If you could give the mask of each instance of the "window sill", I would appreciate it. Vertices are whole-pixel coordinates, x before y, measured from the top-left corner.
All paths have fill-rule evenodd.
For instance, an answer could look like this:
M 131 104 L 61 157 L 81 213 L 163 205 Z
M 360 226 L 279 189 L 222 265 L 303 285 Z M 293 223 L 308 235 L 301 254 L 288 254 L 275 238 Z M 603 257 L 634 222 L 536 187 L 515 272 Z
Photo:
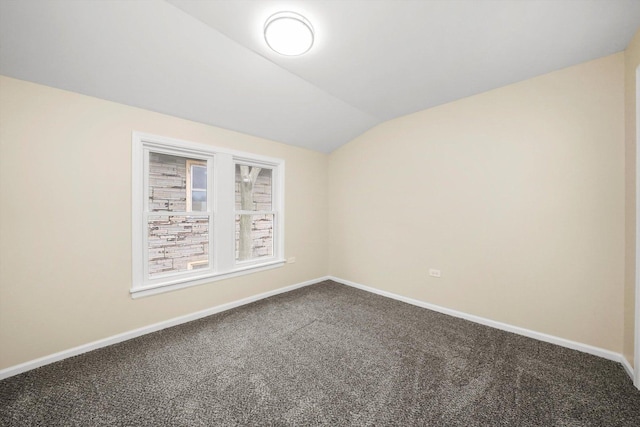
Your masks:
M 244 275 L 272 269 L 281 267 L 285 264 L 285 260 L 277 260 L 259 264 L 255 264 L 248 266 L 239 268 L 230 272 L 222 273 L 217 273 L 200 276 L 195 278 L 191 278 L 180 281 L 173 280 L 168 283 L 155 284 L 150 286 L 141 287 L 137 287 L 130 290 L 131 297 L 134 299 L 158 294 L 182 289 L 193 286 L 209 283 L 216 281 Z

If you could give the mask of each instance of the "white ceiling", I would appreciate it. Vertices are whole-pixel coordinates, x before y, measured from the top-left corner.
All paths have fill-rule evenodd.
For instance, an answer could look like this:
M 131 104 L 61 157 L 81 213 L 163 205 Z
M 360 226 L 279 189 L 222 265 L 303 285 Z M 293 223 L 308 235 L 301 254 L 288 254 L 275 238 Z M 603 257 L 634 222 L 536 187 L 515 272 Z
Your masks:
M 334 1 L 274 0 L 146 0 L 140 1 L 0 0 L 0 74 L 77 92 L 320 151 L 329 152 L 383 121 L 624 50 L 640 24 L 640 0 L 350 0 Z M 262 38 L 263 22 L 273 13 L 283 10 L 295 11 L 309 18 L 316 31 L 316 42 L 312 50 L 302 57 L 283 57 L 268 50 Z

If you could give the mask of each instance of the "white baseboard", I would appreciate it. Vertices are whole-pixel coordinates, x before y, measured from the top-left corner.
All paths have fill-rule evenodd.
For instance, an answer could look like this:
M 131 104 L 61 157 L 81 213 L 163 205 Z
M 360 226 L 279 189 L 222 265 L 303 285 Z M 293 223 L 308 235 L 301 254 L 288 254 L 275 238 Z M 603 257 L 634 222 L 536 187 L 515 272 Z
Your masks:
M 623 355 L 621 358 L 621 363 L 627 373 L 630 377 L 633 383 L 634 379 L 634 369 L 629 362 Z
M 327 279 L 346 285 L 417 306 L 491 327 L 568 348 L 601 357 L 610 360 L 621 363 L 633 379 L 633 370 L 622 354 L 597 347 L 542 333 L 477 316 L 414 299 L 364 285 L 336 277 L 331 276 Z
M 147 334 L 195 320 L 244 305 L 273 296 L 317 283 L 329 279 L 329 277 L 321 277 L 252 296 L 193 313 L 181 316 L 140 328 L 102 339 L 20 364 L 0 370 L 0 380 L 55 362 L 71 357 Z
M 621 363 L 633 382 L 634 370 L 623 355 L 604 349 L 507 324 L 473 315 L 403 296 L 332 276 L 325 276 L 263 293 L 157 323 L 109 337 L 0 370 L 0 380 L 49 364 L 94 350 L 174 326 L 195 320 L 228 310 L 273 296 L 324 281 L 329 280 L 413 305 L 474 322 L 498 329 L 558 345 Z

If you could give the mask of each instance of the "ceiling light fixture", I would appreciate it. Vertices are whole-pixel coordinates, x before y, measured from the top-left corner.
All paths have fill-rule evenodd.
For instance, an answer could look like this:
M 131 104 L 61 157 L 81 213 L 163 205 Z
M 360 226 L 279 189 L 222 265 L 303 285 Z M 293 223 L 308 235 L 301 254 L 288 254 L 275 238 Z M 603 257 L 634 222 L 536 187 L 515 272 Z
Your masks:
M 312 47 L 314 40 L 314 31 L 312 25 L 305 17 L 293 12 L 279 12 L 270 16 L 265 23 L 264 30 L 265 41 L 270 48 L 276 52 L 286 56 L 296 56 L 304 54 Z

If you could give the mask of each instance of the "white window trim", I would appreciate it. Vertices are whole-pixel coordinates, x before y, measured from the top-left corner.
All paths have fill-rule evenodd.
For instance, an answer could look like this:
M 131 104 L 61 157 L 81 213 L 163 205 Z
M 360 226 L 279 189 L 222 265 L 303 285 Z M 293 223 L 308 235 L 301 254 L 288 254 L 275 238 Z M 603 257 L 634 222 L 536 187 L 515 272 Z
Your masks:
M 137 132 L 132 132 L 132 284 L 130 292 L 133 298 L 156 294 L 274 268 L 284 265 L 284 160 L 182 140 Z M 209 160 L 208 185 L 212 190 L 207 196 L 208 208 L 206 212 L 192 212 L 191 215 L 210 215 L 209 268 L 192 270 L 164 275 L 153 279 L 146 277 L 146 267 L 148 263 L 147 230 L 147 214 L 146 210 L 148 195 L 145 184 L 148 173 L 148 157 L 144 154 L 148 151 L 177 155 L 188 156 L 197 159 Z M 247 261 L 235 262 L 235 166 L 237 162 L 261 165 L 273 169 L 273 210 L 275 211 L 273 256 Z

